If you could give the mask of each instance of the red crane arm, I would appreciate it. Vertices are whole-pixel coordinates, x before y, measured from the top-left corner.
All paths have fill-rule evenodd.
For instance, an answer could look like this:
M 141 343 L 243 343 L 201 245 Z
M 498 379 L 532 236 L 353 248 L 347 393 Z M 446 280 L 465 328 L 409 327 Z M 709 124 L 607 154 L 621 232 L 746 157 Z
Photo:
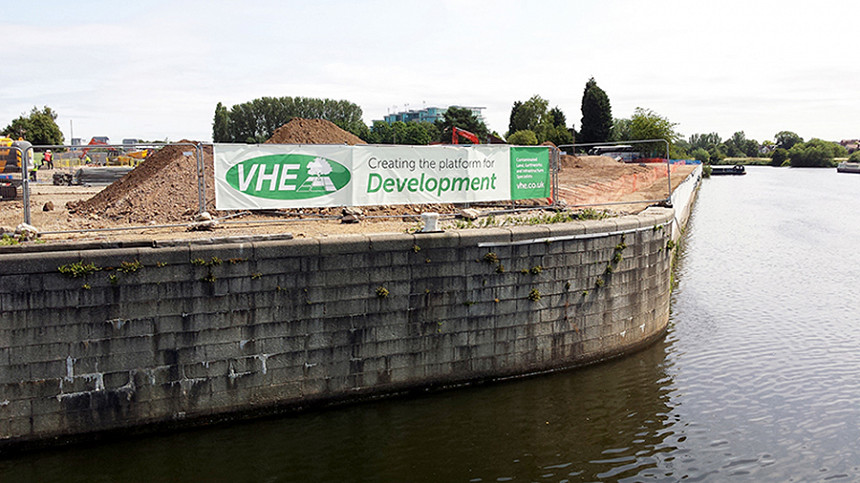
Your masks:
M 452 144 L 458 144 L 458 135 L 471 141 L 476 144 L 480 143 L 479 139 L 477 135 L 473 133 L 456 127 L 452 127 Z

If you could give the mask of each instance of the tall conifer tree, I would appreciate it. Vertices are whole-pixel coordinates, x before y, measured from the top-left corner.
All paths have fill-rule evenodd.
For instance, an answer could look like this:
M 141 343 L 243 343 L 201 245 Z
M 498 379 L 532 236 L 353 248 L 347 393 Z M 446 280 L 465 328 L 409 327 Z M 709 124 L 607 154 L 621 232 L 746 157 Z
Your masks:
M 613 121 L 610 102 L 607 95 L 597 84 L 592 76 L 586 84 L 583 95 L 581 108 L 582 112 L 581 129 L 579 136 L 578 142 L 583 143 L 594 143 L 605 142 L 609 140 L 612 131 Z

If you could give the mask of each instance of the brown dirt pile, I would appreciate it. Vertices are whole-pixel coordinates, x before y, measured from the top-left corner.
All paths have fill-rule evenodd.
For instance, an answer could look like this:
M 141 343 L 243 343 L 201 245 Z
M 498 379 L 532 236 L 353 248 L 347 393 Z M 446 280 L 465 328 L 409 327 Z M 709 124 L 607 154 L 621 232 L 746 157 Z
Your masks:
M 191 220 L 197 212 L 199 203 L 197 189 L 197 162 L 195 150 L 189 146 L 178 146 L 174 145 L 162 148 L 121 179 L 112 184 L 88 200 L 68 203 L 70 213 L 100 217 L 135 224 L 183 222 Z M 214 193 L 213 156 L 211 147 L 203 147 L 206 187 L 207 209 L 214 210 Z M 190 143 L 191 141 L 184 140 L 180 143 Z
M 191 221 L 198 212 L 197 173 L 197 161 L 195 155 L 187 156 L 182 153 L 195 151 L 189 146 L 166 146 L 154 154 L 127 175 L 88 200 L 69 203 L 69 213 L 131 224 L 172 223 Z M 288 144 L 366 144 L 361 139 L 325 120 L 296 118 L 277 129 L 267 143 Z M 214 205 L 213 153 L 211 147 L 205 147 L 204 154 L 207 211 L 217 216 Z M 382 207 L 374 211 L 383 213 L 394 211 Z M 182 144 L 191 142 L 183 139 Z
M 184 152 L 195 152 L 190 146 L 166 146 L 151 156 L 127 175 L 88 200 L 68 203 L 69 212 L 75 215 L 134 224 L 159 224 L 191 221 L 198 212 L 197 173 L 196 155 L 186 156 Z M 279 128 L 266 143 L 289 144 L 366 144 L 361 139 L 325 120 L 296 118 Z M 211 147 L 204 147 L 204 156 L 207 211 L 217 216 L 214 205 L 213 153 Z M 385 214 L 412 213 L 412 209 L 388 207 L 376 207 L 368 211 L 374 214 Z M 305 210 L 310 213 L 331 214 L 340 214 L 339 209 Z M 181 143 L 190 143 L 184 139 Z
M 279 144 L 344 144 L 353 145 L 366 143 L 358 137 L 340 128 L 330 121 L 319 119 L 310 119 L 294 118 L 289 122 L 279 127 L 266 143 Z

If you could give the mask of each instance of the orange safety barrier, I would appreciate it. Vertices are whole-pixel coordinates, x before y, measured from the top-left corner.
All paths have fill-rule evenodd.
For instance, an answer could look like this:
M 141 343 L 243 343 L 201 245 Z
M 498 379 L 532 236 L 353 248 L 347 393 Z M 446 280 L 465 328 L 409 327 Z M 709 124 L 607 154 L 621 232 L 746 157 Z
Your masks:
M 647 172 L 624 175 L 610 182 L 598 182 L 587 185 L 570 188 L 560 188 L 559 196 L 571 205 L 593 204 L 618 201 L 626 195 L 637 191 L 641 188 L 646 188 L 652 185 L 658 180 L 667 176 L 665 161 L 661 164 L 654 164 L 646 167 L 651 168 Z M 683 165 L 672 163 L 669 168 L 670 173 L 675 172 Z

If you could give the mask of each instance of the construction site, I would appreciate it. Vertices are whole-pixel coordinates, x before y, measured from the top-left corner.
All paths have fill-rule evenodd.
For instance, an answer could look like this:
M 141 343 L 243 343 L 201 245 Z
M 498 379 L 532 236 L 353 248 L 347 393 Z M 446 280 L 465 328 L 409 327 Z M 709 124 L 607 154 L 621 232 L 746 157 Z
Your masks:
M 675 187 L 693 171 L 693 165 L 659 163 L 627 163 L 611 157 L 559 154 L 558 159 L 558 190 L 552 199 L 477 205 L 390 205 L 355 208 L 331 208 L 264 210 L 240 212 L 220 212 L 215 209 L 212 145 L 201 145 L 203 170 L 203 205 L 198 188 L 198 159 L 189 146 L 198 145 L 195 141 L 184 140 L 158 149 L 141 150 L 123 166 L 73 167 L 57 166 L 51 170 L 35 170 L 36 181 L 29 184 L 30 225 L 37 230 L 40 239 L 49 243 L 67 240 L 129 240 L 235 236 L 254 234 L 290 233 L 296 237 L 325 236 L 344 233 L 387 232 L 401 233 L 420 229 L 420 213 L 435 212 L 441 215 L 442 229 L 454 229 L 488 225 L 487 217 L 492 215 L 492 224 L 529 223 L 540 218 L 542 209 L 592 215 L 607 216 L 639 213 L 650 205 L 669 198 L 669 186 Z M 276 144 L 366 144 L 361 139 L 325 120 L 296 118 L 280 127 L 266 142 Z M 0 231 L 11 241 L 24 220 L 24 200 L 20 197 L 0 202 Z M 200 212 L 208 213 L 204 230 L 200 230 Z

